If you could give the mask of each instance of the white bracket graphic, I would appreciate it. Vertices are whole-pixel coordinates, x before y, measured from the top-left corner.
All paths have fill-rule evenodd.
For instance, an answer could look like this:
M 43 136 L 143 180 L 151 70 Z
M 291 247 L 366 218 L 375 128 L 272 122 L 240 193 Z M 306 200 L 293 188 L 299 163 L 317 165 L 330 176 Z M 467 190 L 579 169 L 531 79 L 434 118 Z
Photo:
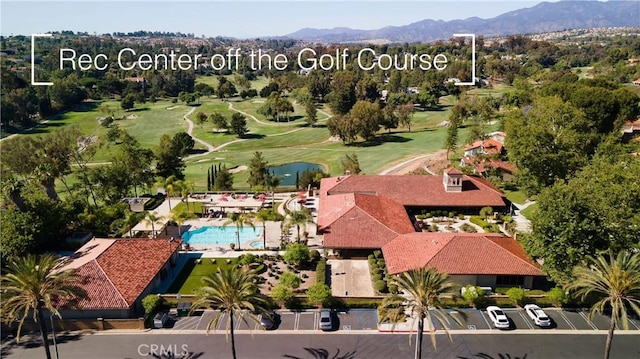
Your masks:
M 475 41 L 476 39 L 475 34 L 453 34 L 453 37 L 471 37 L 472 45 L 472 77 L 470 82 L 456 82 L 455 85 L 460 86 L 462 86 L 475 85 L 476 75 L 476 60 Z
M 32 34 L 31 37 L 31 85 L 36 86 L 49 86 L 53 85 L 53 82 L 36 82 L 35 79 L 35 38 L 38 37 L 52 37 L 52 34 Z

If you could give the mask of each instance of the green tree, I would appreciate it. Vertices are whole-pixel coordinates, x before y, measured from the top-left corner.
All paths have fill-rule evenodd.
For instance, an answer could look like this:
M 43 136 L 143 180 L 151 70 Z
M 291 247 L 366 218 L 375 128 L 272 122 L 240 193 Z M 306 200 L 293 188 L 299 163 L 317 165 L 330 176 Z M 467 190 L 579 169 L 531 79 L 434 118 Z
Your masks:
M 532 191 L 536 192 L 543 188 L 551 185 L 557 180 L 564 180 L 570 177 L 578 169 L 585 165 L 589 157 L 594 151 L 594 136 L 588 120 L 581 111 L 557 97 L 544 97 L 534 99 L 532 107 L 525 115 L 520 109 L 508 115 L 505 124 L 505 130 L 508 134 L 505 145 L 509 150 L 509 157 L 523 173 L 531 179 L 528 184 Z
M 157 212 L 147 212 L 144 219 L 145 223 L 150 224 L 152 229 L 151 231 L 153 236 L 154 238 L 157 234 L 155 230 L 155 224 L 156 224 L 165 219 L 164 216 L 159 215 Z
M 348 113 L 356 102 L 355 81 L 352 73 L 347 71 L 339 71 L 334 73 L 333 74 L 333 78 L 331 82 L 331 91 L 328 95 L 329 105 L 332 111 L 336 115 L 344 115 Z
M 278 281 L 278 284 L 285 286 L 292 289 L 295 289 L 299 287 L 301 283 L 301 279 L 295 274 L 289 271 L 285 271 L 280 277 Z
M 130 94 L 128 95 L 126 95 L 121 101 L 121 107 L 126 111 L 127 111 L 133 108 L 135 103 L 135 99 L 134 95 Z
M 213 112 L 210 116 L 210 118 L 215 128 L 219 131 L 226 131 L 229 127 L 229 125 L 226 117 L 218 112 Z
M 236 212 L 230 214 L 227 220 L 223 224 L 223 226 L 234 225 L 236 228 L 236 241 L 237 249 L 240 250 L 240 233 L 243 229 L 245 225 L 248 226 L 255 230 L 255 226 L 253 222 L 253 216 L 248 213 L 234 213 Z
M 194 149 L 195 143 L 194 139 L 186 132 L 177 132 L 172 138 L 172 144 L 175 148 L 176 152 L 182 157 L 186 156 L 189 152 Z
M 145 314 L 149 315 L 155 312 L 155 311 L 161 303 L 162 302 L 162 298 L 160 295 L 156 294 L 149 294 L 142 299 L 142 305 L 145 311 Z
M 247 181 L 252 188 L 255 186 L 261 186 L 265 187 L 268 174 L 268 161 L 264 159 L 261 152 L 255 150 L 253 158 L 250 161 L 248 168 L 249 170 L 249 177 Z
M 30 211 L 21 212 L 15 208 L 10 208 L 3 211 L 0 217 L 0 225 L 2 229 L 0 232 L 0 238 L 1 242 L 0 251 L 4 260 L 13 259 L 25 256 L 30 253 L 34 253 L 39 248 L 41 244 L 39 240 L 41 237 L 41 221 Z
M 156 149 L 155 154 L 157 159 L 156 170 L 156 174 L 161 177 L 175 176 L 179 179 L 183 179 L 184 177 L 183 171 L 185 167 L 185 164 L 180 154 L 180 148 L 178 148 L 169 135 L 165 134 L 161 136 L 159 145 Z
M 196 122 L 202 129 L 204 124 L 207 121 L 208 117 L 206 114 L 200 111 L 198 111 L 195 116 Z
M 456 287 L 454 283 L 449 280 L 447 274 L 439 273 L 433 268 L 428 269 L 422 268 L 404 272 L 397 276 L 396 282 L 400 290 L 404 292 L 404 295 L 396 294 L 387 297 L 383 300 L 382 307 L 387 308 L 397 308 L 403 306 L 411 312 L 414 322 L 417 318 L 418 324 L 416 338 L 415 358 L 418 359 L 422 358 L 422 338 L 426 318 L 427 329 L 431 334 L 432 347 L 436 348 L 436 331 L 433 325 L 434 319 L 442 327 L 451 341 L 451 336 L 449 332 L 451 318 L 460 325 L 462 325 L 458 319 L 445 312 L 438 300 L 444 295 L 454 294 Z M 382 317 L 381 322 L 390 319 Z
M 20 334 L 25 320 L 29 315 L 39 325 L 42 342 L 47 358 L 51 359 L 44 312 L 45 310 L 54 315 L 60 317 L 59 307 L 62 303 L 72 306 L 74 302 L 88 297 L 86 291 L 78 286 L 78 280 L 75 270 L 56 270 L 60 263 L 54 255 L 43 255 L 39 257 L 29 255 L 8 263 L 6 271 L 1 280 L 3 291 L 2 311 L 4 319 L 10 322 L 18 321 L 17 337 L 19 342 Z
M 380 128 L 380 125 L 383 121 L 383 115 L 377 103 L 373 103 L 366 101 L 357 101 L 353 106 L 350 112 L 351 119 L 356 122 L 358 129 L 358 134 L 367 141 L 372 140 L 377 132 Z
M 278 284 L 271 289 L 271 297 L 276 301 L 282 304 L 285 304 L 291 301 L 294 297 L 294 293 L 292 288 L 282 284 Z
M 629 329 L 627 312 L 631 309 L 636 315 L 640 315 L 640 254 L 623 250 L 615 257 L 612 252 L 607 260 L 605 256 L 588 257 L 586 265 L 577 266 L 573 272 L 575 279 L 568 287 L 569 291 L 573 291 L 584 300 L 587 296 L 592 295 L 599 299 L 591 308 L 589 316 L 591 319 L 597 313 L 603 314 L 606 309 L 611 308 L 610 325 L 605 346 L 604 359 L 609 358 L 614 332 L 619 322 L 624 330 Z
M 273 174 L 269 173 L 266 179 L 266 185 L 267 189 L 271 191 L 272 203 L 272 211 L 275 211 L 275 189 L 279 186 L 281 182 L 281 178 Z
M 305 292 L 310 302 L 314 303 L 318 305 L 323 305 L 328 302 L 332 295 L 331 289 L 326 284 L 320 283 L 312 283 Z
M 309 126 L 313 127 L 314 125 L 317 121 L 317 111 L 316 104 L 311 100 L 309 100 L 309 101 L 305 103 L 305 109 L 306 121 Z
M 347 171 L 352 174 L 357 174 L 361 173 L 361 171 L 358 159 L 357 154 L 353 153 L 351 154 L 346 154 L 344 158 L 343 158 L 341 162 L 343 170 L 343 173 L 347 173 Z
M 408 128 L 408 131 L 411 132 L 411 125 L 413 114 L 415 110 L 412 103 L 409 103 L 400 105 L 395 108 L 395 112 L 398 119 L 399 124 Z
M 617 251 L 630 248 L 640 248 L 638 233 L 640 229 L 640 161 L 629 155 L 623 146 L 616 145 L 607 151 L 602 144 L 591 165 L 586 166 L 567 183 L 558 183 L 540 193 L 537 199 L 538 207 L 531 221 L 531 233 L 522 237 L 522 245 L 532 257 L 544 259 L 542 267 L 557 284 L 564 284 L 572 281 L 570 274 L 573 267 L 581 263 L 586 256 L 593 256 L 602 251 L 612 250 Z
M 297 243 L 293 243 L 288 246 L 286 251 L 284 255 L 284 259 L 286 263 L 296 265 L 294 266 L 298 267 L 303 263 L 307 262 L 309 258 L 309 250 L 307 246 L 302 244 Z
M 202 307 L 208 307 L 218 310 L 207 326 L 207 332 L 217 327 L 222 319 L 226 318 L 225 330 L 227 339 L 231 338 L 232 357 L 236 359 L 236 351 L 234 330 L 236 326 L 235 322 L 239 320 L 248 325 L 247 318 L 255 323 L 261 323 L 255 313 L 267 314 L 268 310 L 268 298 L 261 293 L 256 285 L 257 275 L 254 271 L 244 268 L 239 268 L 235 266 L 219 266 L 216 273 L 212 273 L 202 279 L 204 286 L 195 291 L 196 299 L 191 308 L 191 312 Z
M 352 119 L 350 115 L 341 115 L 339 116 L 333 116 L 327 120 L 327 127 L 329 131 L 331 136 L 337 136 L 342 140 L 344 144 L 349 144 L 355 141 L 357 137 L 358 133 L 358 126 L 356 122 Z
M 510 288 L 506 291 L 506 295 L 518 306 L 521 306 L 523 301 L 526 297 L 526 293 L 524 289 L 516 287 L 512 287 L 514 288 Z
M 213 189 L 216 191 L 228 191 L 233 190 L 233 174 L 229 172 L 226 166 L 222 166 L 219 170 L 215 172 L 214 182 Z
M 301 226 L 306 227 L 306 225 L 314 223 L 312 215 L 308 209 L 303 207 L 299 210 L 291 211 L 286 218 L 286 222 L 290 225 L 295 225 L 297 230 L 297 242 L 300 243 L 300 230 Z
M 270 211 L 265 209 L 261 209 L 261 210 L 257 212 L 255 216 L 255 220 L 262 224 L 262 226 L 263 248 L 266 249 L 266 222 L 271 220 L 273 216 L 273 212 Z
M 236 94 L 237 93 L 237 89 L 235 87 L 232 82 L 228 81 L 225 77 L 219 75 L 218 80 L 218 85 L 216 93 L 219 98 L 224 102 L 225 98 L 230 97 Z
M 230 127 L 232 133 L 236 135 L 240 138 L 242 138 L 248 133 L 247 122 L 245 116 L 237 112 L 234 112 L 231 118 Z
M 172 219 L 177 225 L 179 233 L 178 235 L 181 236 L 182 234 L 181 232 L 182 226 L 186 220 L 192 219 L 197 217 L 192 213 L 187 211 L 181 210 L 180 211 L 174 212 L 172 216 Z

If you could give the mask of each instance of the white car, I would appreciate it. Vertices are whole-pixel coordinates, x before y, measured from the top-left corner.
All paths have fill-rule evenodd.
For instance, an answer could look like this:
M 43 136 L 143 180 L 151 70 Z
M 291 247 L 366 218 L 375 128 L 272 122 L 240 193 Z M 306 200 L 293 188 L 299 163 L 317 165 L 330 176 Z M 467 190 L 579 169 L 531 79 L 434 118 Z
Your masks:
M 496 306 L 488 306 L 486 309 L 487 313 L 493 324 L 496 328 L 501 329 L 506 329 L 510 328 L 509 320 L 505 313 L 502 310 L 502 309 Z
M 538 305 L 532 304 L 527 304 L 524 308 L 529 317 L 533 320 L 536 325 L 542 327 L 547 327 L 551 326 L 551 320 L 546 314 Z

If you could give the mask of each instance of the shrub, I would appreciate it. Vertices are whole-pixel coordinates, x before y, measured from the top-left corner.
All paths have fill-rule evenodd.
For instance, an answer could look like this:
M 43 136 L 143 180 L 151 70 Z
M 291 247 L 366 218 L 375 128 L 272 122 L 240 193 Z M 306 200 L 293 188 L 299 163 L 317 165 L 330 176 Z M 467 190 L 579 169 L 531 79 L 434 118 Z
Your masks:
M 369 254 L 367 258 L 369 261 L 370 264 L 371 262 L 371 261 L 375 259 L 373 254 Z
M 380 268 L 384 268 L 386 265 L 386 263 L 384 259 L 379 259 L 377 262 L 377 263 Z
M 288 271 L 283 273 L 279 279 L 279 285 L 282 285 L 290 288 L 295 289 L 299 287 L 301 283 L 301 279 L 293 273 Z
M 453 218 L 455 217 L 455 213 L 453 212 L 449 212 L 448 214 L 448 218 Z
M 463 232 L 472 233 L 477 233 L 477 229 L 473 226 L 467 223 L 463 223 L 460 227 L 460 228 Z
M 372 280 L 375 282 L 383 279 L 382 275 L 378 274 L 374 274 L 373 276 L 372 274 Z
M 374 253 L 373 252 L 375 258 L 381 258 L 382 252 L 379 250 L 375 250 Z
M 568 299 L 567 295 L 563 289 L 559 287 L 555 287 L 550 290 L 546 293 L 547 297 L 547 298 L 554 306 L 559 307 L 567 303 Z
M 163 300 L 159 295 L 155 294 L 149 294 L 143 298 L 142 303 L 144 309 L 146 314 L 148 315 L 153 313 L 162 302 Z
M 324 258 L 319 261 L 318 262 L 316 266 L 316 282 L 318 283 L 325 284 L 326 282 L 326 261 Z
M 321 257 L 321 255 L 319 251 L 314 249 L 315 250 L 310 250 L 309 253 L 310 260 L 313 262 L 317 262 Z
M 247 265 L 247 266 L 255 262 L 257 260 L 256 259 L 255 255 L 251 253 L 247 253 L 240 256 L 239 261 L 238 263 L 242 265 Z
M 376 264 L 376 262 L 375 257 L 374 259 L 372 255 L 370 256 L 373 258 L 369 258 L 368 261 L 370 267 L 371 267 Z
M 293 264 L 297 266 L 309 260 L 309 250 L 306 245 L 295 243 L 291 243 L 288 247 L 284 255 L 284 261 L 288 264 Z
M 464 214 L 460 213 L 459 215 L 458 213 L 458 219 L 460 220 L 464 220 Z
M 379 292 L 381 293 L 385 293 L 388 290 L 386 282 L 382 280 L 376 280 L 374 283 L 374 289 Z
M 425 216 L 426 218 L 430 218 L 433 217 L 432 214 L 433 213 L 427 212 Z
M 293 290 L 291 288 L 281 284 L 277 284 L 271 291 L 271 296 L 275 301 L 280 302 L 287 303 L 291 301 L 291 300 L 294 296 Z
M 462 296 L 469 304 L 473 304 L 476 300 L 478 298 L 483 296 L 484 295 L 484 291 L 479 287 L 468 285 L 463 288 L 465 289 L 463 293 L 462 292 Z
M 377 275 L 381 273 L 383 271 L 377 266 L 375 266 L 371 271 L 372 275 Z
M 518 306 L 520 306 L 522 302 L 526 297 L 526 293 L 524 289 L 520 288 L 512 287 L 514 288 L 509 288 L 506 293 L 507 296 Z
M 397 284 L 391 283 L 387 285 L 390 293 L 396 294 L 398 291 L 398 286 L 396 285 Z
M 314 283 L 307 289 L 306 294 L 310 302 L 318 304 L 319 303 L 326 303 L 331 297 L 331 290 L 326 284 L 318 283 Z

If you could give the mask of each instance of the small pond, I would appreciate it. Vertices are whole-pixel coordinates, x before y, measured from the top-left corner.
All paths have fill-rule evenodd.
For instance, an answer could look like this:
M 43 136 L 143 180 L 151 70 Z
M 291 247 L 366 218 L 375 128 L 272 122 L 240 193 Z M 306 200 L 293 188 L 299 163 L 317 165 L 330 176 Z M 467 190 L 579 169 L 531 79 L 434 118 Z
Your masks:
M 302 162 L 295 162 L 278 166 L 274 166 L 269 169 L 270 173 L 277 176 L 281 178 L 280 186 L 295 186 L 296 173 L 302 174 L 303 171 L 309 170 L 324 169 L 320 165 L 312 163 Z

